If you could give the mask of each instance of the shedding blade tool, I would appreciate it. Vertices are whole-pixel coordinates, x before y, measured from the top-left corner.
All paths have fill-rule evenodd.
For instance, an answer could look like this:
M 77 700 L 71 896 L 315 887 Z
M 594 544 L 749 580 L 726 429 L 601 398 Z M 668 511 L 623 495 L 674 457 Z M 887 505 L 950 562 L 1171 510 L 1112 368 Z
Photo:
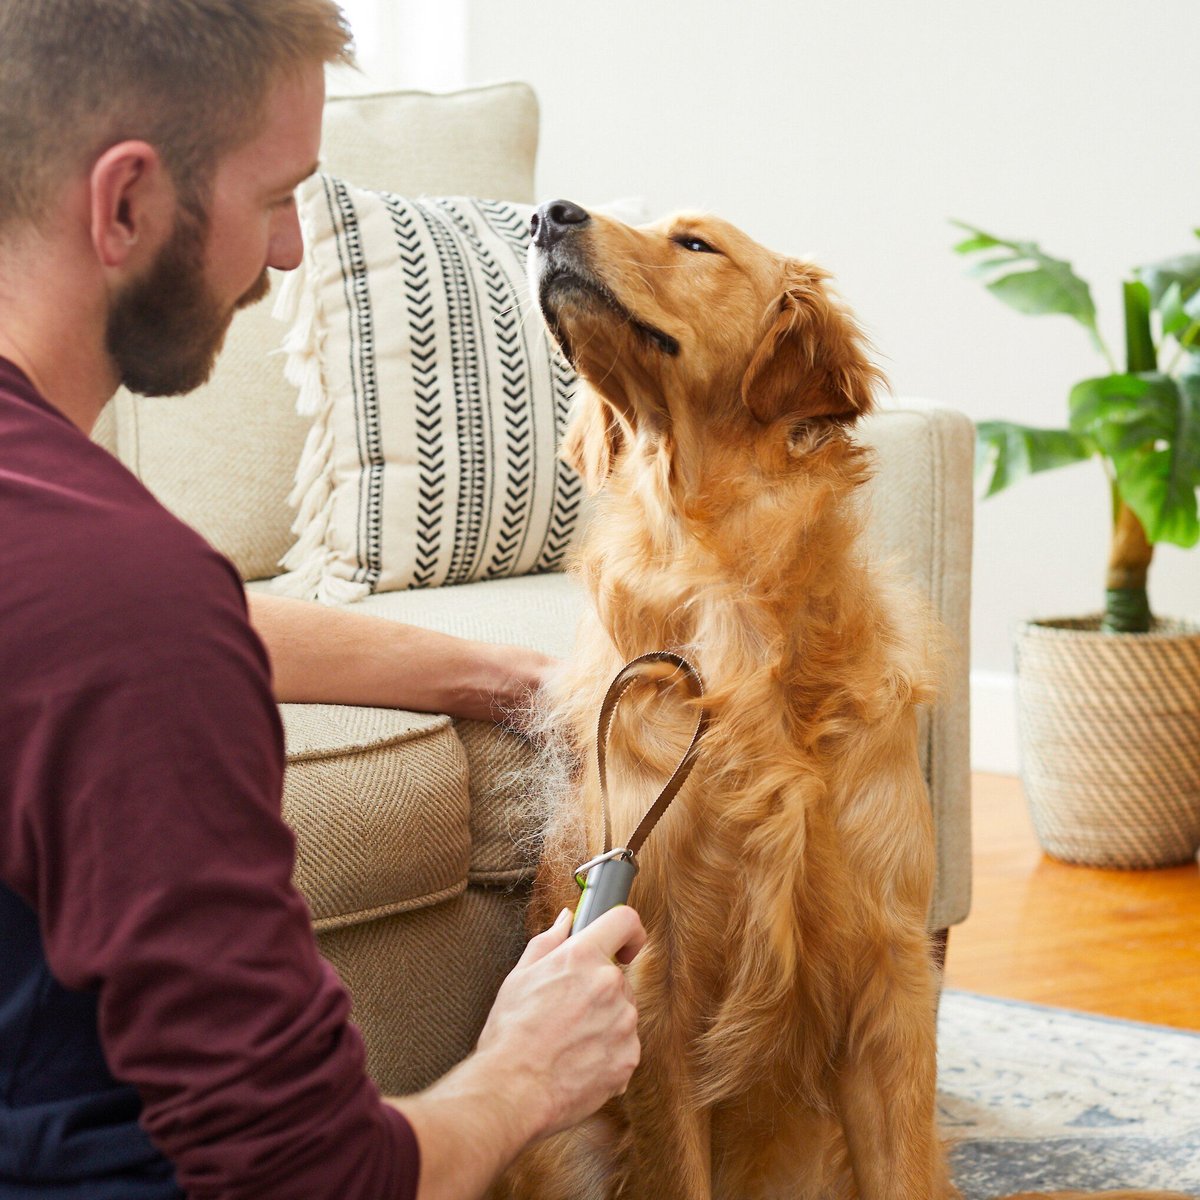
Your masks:
M 638 870 L 636 856 L 646 838 L 686 780 L 698 756 L 699 744 L 708 723 L 708 712 L 701 708 L 690 744 L 674 771 L 625 846 L 611 848 L 606 762 L 608 739 L 616 710 L 624 694 L 651 664 L 668 663 L 684 673 L 692 698 L 701 699 L 704 694 L 703 682 L 695 667 L 680 655 L 665 651 L 656 651 L 634 659 L 623 667 L 610 684 L 600 712 L 597 735 L 597 761 L 604 826 L 604 847 L 601 853 L 576 869 L 575 879 L 582 892 L 573 920 L 571 934 L 578 932 L 608 910 L 626 902 Z

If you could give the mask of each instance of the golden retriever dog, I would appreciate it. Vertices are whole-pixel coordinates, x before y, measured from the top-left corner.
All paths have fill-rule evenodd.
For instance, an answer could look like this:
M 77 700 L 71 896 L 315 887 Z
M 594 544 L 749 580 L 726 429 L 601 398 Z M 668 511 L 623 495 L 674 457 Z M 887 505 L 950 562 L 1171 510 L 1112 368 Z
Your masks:
M 646 947 L 628 971 L 638 1002 L 643 1059 L 626 1092 L 580 1126 L 532 1148 L 492 1191 L 514 1200 L 740 1200 L 848 1197 L 926 1200 L 955 1196 L 935 1122 L 935 1015 L 938 980 L 926 927 L 934 875 L 933 828 L 917 751 L 917 709 L 934 695 L 925 607 L 875 574 L 858 546 L 863 514 L 858 492 L 871 473 L 871 455 L 852 436 L 880 381 L 856 325 L 817 266 L 771 253 L 726 222 L 690 213 L 637 229 L 558 200 L 535 215 L 530 281 L 550 330 L 587 384 L 564 448 L 597 495 L 576 563 L 592 602 L 574 655 L 548 701 L 547 725 L 563 739 L 576 776 L 548 826 L 529 924 L 538 930 L 579 899 L 572 871 L 602 848 L 595 724 L 608 684 L 624 663 L 651 650 L 678 651 L 700 669 L 710 720 L 695 770 L 645 845 L 630 899 L 649 933 Z M 696 724 L 695 704 L 666 667 L 662 679 L 635 685 L 620 704 L 607 747 L 614 844 L 629 836 L 678 760 Z

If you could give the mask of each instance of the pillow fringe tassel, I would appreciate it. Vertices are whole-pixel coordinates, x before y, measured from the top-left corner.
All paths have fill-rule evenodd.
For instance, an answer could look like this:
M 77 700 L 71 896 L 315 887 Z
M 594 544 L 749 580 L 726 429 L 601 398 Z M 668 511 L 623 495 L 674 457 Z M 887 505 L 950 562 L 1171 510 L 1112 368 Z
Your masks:
M 307 279 L 308 253 L 299 267 L 287 276 L 276 300 L 273 315 L 288 326 L 280 352 L 285 355 L 285 378 L 297 388 L 297 412 L 313 418 L 297 467 L 295 482 L 287 501 L 297 511 L 291 530 L 298 538 L 279 563 L 286 570 L 271 582 L 272 592 L 334 605 L 351 602 L 369 594 L 369 586 L 333 575 L 338 566 L 328 538 L 333 516 L 335 490 L 333 484 L 333 400 L 323 385 L 317 303 Z

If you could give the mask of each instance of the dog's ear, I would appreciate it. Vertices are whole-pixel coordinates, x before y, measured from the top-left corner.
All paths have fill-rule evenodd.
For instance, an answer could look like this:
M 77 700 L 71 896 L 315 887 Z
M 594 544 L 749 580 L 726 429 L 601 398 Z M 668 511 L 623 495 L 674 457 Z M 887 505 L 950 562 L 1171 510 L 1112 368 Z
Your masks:
M 571 414 L 561 445 L 560 456 L 582 476 L 588 493 L 595 493 L 603 486 L 626 439 L 624 424 L 611 405 L 596 393 L 580 378 L 578 383 Z
M 787 417 L 795 419 L 826 418 L 848 424 L 872 409 L 874 387 L 882 381 L 881 373 L 867 360 L 863 337 L 853 317 L 825 290 L 826 272 L 810 264 L 795 262 L 790 265 L 786 288 L 765 316 L 766 331 L 744 375 L 741 386 L 741 398 L 755 419 L 765 424 Z

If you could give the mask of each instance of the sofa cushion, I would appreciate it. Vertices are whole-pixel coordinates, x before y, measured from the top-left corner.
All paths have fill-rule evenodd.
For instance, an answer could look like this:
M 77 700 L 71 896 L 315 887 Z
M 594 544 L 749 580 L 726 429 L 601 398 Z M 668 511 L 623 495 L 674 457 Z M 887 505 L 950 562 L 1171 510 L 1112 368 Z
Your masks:
M 470 884 L 507 887 L 533 877 L 537 867 L 542 821 L 531 786 L 538 768 L 538 755 L 528 738 L 488 722 L 460 720 L 455 725 L 468 765 L 471 802 L 470 821 L 471 851 L 468 879 Z
M 275 581 L 279 593 L 340 604 L 375 592 L 463 583 L 558 569 L 574 532 L 583 493 L 579 477 L 556 455 L 577 377 L 548 337 L 529 295 L 526 266 L 531 207 L 467 197 L 407 198 L 322 175 L 307 181 L 297 193 L 305 246 L 304 263 L 286 283 L 277 311 L 289 321 L 287 373 L 315 421 L 296 472 L 297 542 L 284 559 L 288 572 Z
M 384 1095 L 409 1095 L 432 1084 L 472 1051 L 500 985 L 525 946 L 523 915 L 529 889 L 472 888 L 445 903 L 352 926 L 318 932 L 318 946 L 337 971 L 353 997 L 352 1018 L 364 1036 L 368 1071 Z
M 288 753 L 282 812 L 297 837 L 296 884 L 309 903 L 317 930 L 329 930 L 431 905 L 461 893 L 466 888 L 471 844 L 466 757 L 449 717 L 343 705 L 281 705 Z
M 285 781 L 285 816 L 298 832 L 297 882 L 313 909 L 318 929 L 337 928 L 352 913 L 406 910 L 470 883 L 508 887 L 531 877 L 536 865 L 537 818 L 527 801 L 529 776 L 536 757 L 527 739 L 487 722 L 452 721 L 446 716 L 340 706 L 284 704 L 289 768 Z M 561 657 L 570 652 L 583 592 L 569 575 L 551 574 L 436 589 L 380 594 L 357 604 L 355 609 L 474 640 L 519 644 Z M 451 820 L 446 848 L 424 836 L 434 820 Z M 451 780 L 421 780 L 425 755 L 434 755 L 433 769 Z M 342 846 L 335 860 L 319 853 L 320 846 Z M 372 844 L 386 849 L 378 863 L 369 856 Z M 404 796 L 389 793 L 401 779 Z M 251 591 L 267 590 L 263 581 L 250 584 Z
M 272 297 L 237 315 L 210 383 L 186 397 L 146 399 L 120 391 L 99 434 L 166 505 L 234 561 L 244 579 L 276 575 L 279 561 L 290 545 L 293 515 L 286 500 L 310 421 L 295 412 L 296 389 L 284 380 L 282 359 L 271 356 L 282 341 L 282 327 L 271 317 Z M 357 174 L 375 185 L 396 190 L 486 194 L 525 203 L 532 198 L 537 126 L 537 103 L 529 86 L 515 82 L 444 95 L 409 92 L 329 101 L 322 155 L 331 170 Z
M 585 596 L 580 582 L 571 574 L 554 573 L 545 575 L 519 577 L 434 589 L 416 589 L 367 597 L 353 607 L 356 611 L 378 615 L 472 640 L 520 645 L 562 658 L 571 652 Z
M 322 156 L 325 170 L 369 188 L 420 194 L 457 194 L 486 195 L 529 204 L 533 198 L 533 167 L 538 141 L 538 107 L 534 91 L 525 83 L 504 83 L 445 93 L 407 91 L 330 98 L 325 109 Z
M 564 658 L 571 652 L 584 599 L 583 589 L 575 578 L 566 574 L 544 574 L 427 590 L 419 589 L 367 597 L 356 609 L 471 640 L 519 645 Z M 535 753 L 527 739 L 485 722 L 457 721 L 456 726 L 469 767 L 471 848 L 470 881 L 505 885 L 532 875 L 536 862 L 539 817 L 529 800 L 529 785 L 537 766 Z

